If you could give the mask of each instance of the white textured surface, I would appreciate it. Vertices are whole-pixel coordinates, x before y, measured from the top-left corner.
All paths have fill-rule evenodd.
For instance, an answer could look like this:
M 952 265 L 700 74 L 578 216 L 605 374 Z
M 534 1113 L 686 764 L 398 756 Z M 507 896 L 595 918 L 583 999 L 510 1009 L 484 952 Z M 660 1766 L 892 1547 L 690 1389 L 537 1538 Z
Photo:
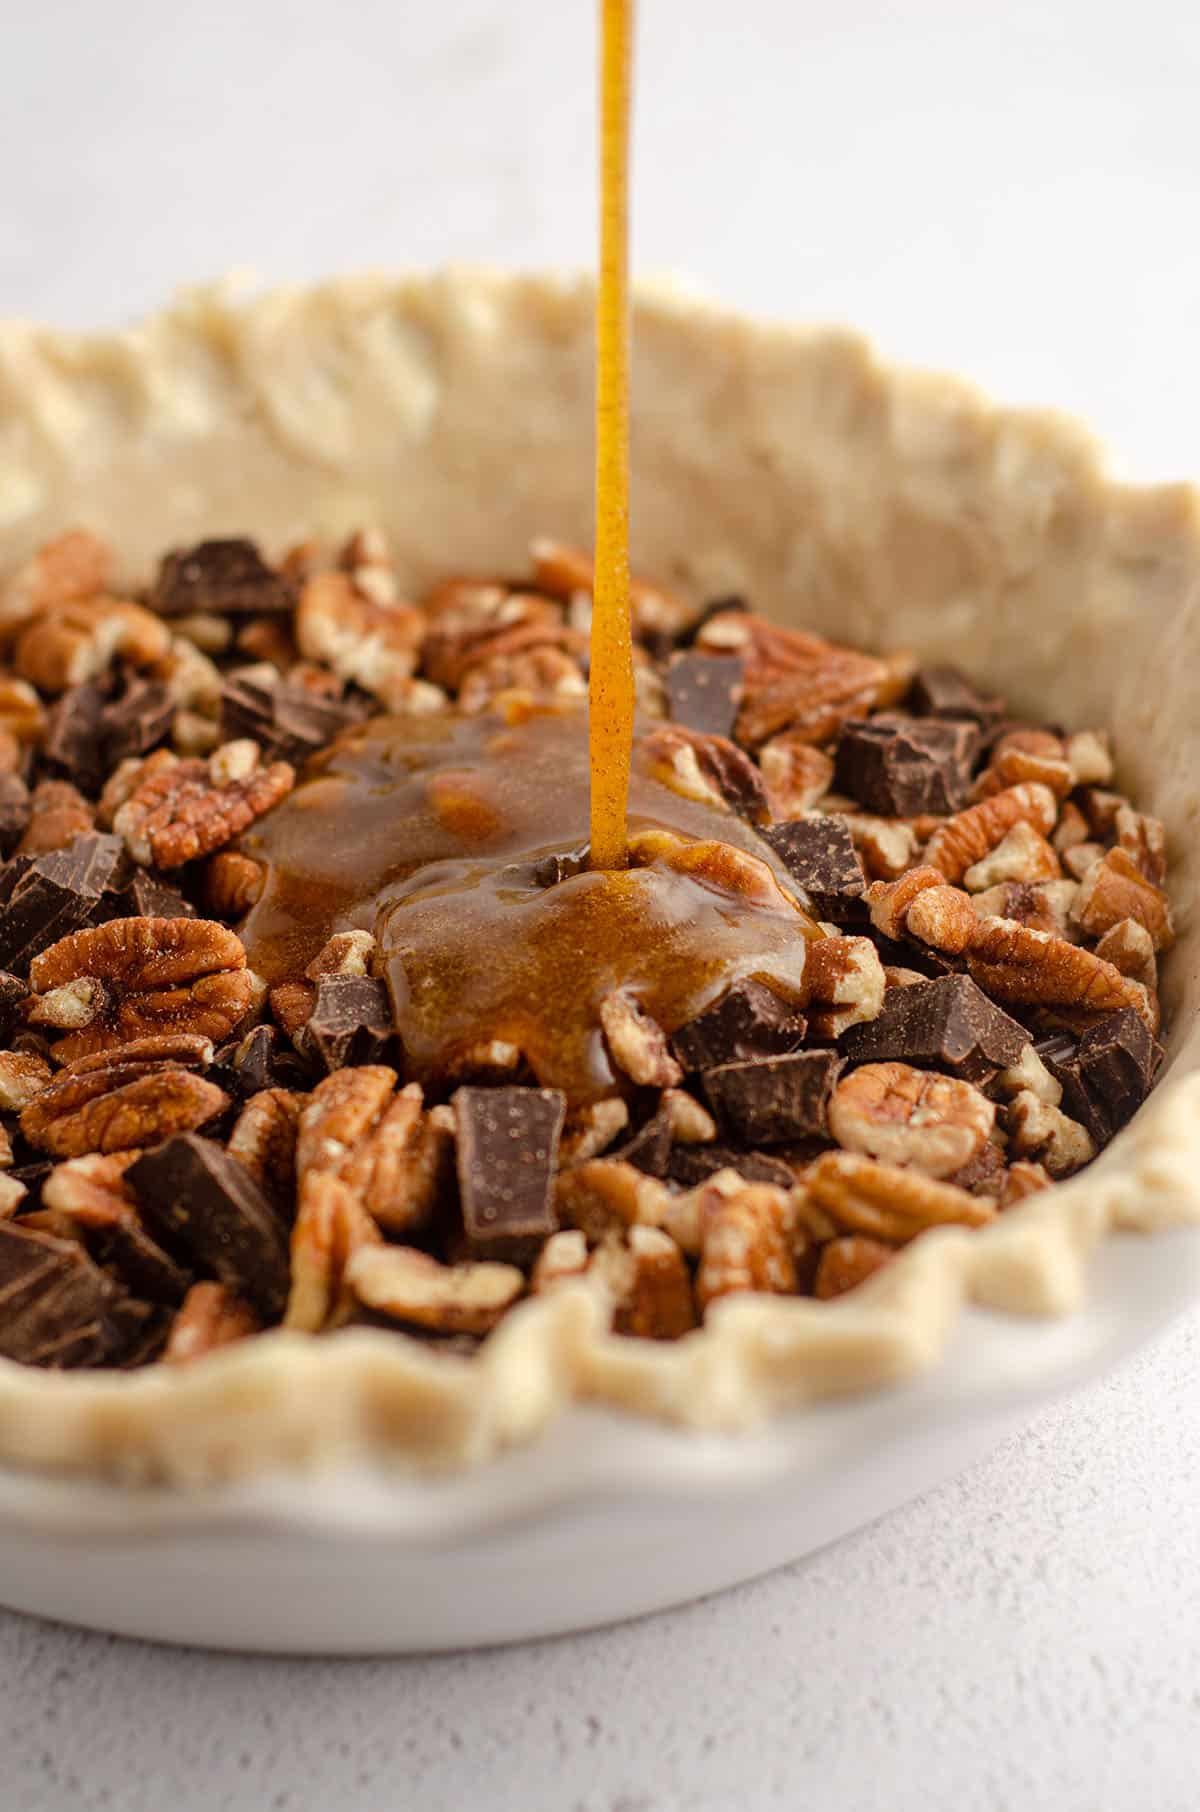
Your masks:
M 1200 1470 L 1193 1435 L 1200 1395 L 1195 1318 L 1113 1379 L 1050 1414 L 962 1480 L 796 1569 L 717 1601 L 625 1630 L 507 1653 L 424 1662 L 284 1665 L 169 1655 L 0 1618 L 0 1802 L 7 1812 L 288 1809 L 622 1812 L 813 1806 L 822 1811 L 1184 1812 L 1200 1779 Z M 914 4 L 645 0 L 641 80 L 637 252 L 642 268 L 685 268 L 730 302 L 780 313 L 853 318 L 896 356 L 966 369 L 1010 400 L 1056 401 L 1089 416 L 1140 475 L 1200 474 L 1200 362 L 1193 353 L 1200 273 L 1193 214 L 1200 187 L 1200 23 L 1180 6 Z M 590 8 L 586 0 L 442 0 L 437 7 L 271 0 L 188 9 L 114 0 L 100 12 L 46 0 L 5 18 L 0 313 L 41 314 L 72 324 L 118 319 L 186 281 L 246 262 L 277 278 L 364 263 L 422 263 L 449 257 L 576 263 L 590 245 Z

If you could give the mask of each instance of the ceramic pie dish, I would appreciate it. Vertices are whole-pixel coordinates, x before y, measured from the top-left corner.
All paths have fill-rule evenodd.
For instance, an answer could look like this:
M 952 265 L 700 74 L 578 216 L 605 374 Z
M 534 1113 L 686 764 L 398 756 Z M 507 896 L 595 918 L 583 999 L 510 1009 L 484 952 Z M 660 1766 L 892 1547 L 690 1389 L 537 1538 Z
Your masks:
M 1084 432 L 1055 416 L 996 412 L 959 382 L 885 370 L 853 335 L 760 326 L 670 295 L 643 295 L 637 317 L 633 423 L 637 562 L 696 600 L 741 591 L 768 615 L 846 640 L 958 663 L 1045 718 L 1111 727 L 1123 782 L 1168 828 L 1180 939 L 1163 973 L 1169 1063 L 1151 1099 L 1095 1165 L 982 1230 L 927 1233 L 875 1278 L 836 1304 L 754 1298 L 722 1303 L 704 1329 L 667 1348 L 607 1335 L 588 1290 L 565 1288 L 514 1313 L 475 1360 L 435 1356 L 394 1335 L 358 1329 L 326 1343 L 275 1333 L 178 1371 L 104 1376 L 0 1368 L 0 1598 L 24 1608 L 169 1639 L 269 1648 L 400 1649 L 541 1633 L 653 1608 L 776 1564 L 882 1510 L 978 1450 L 1028 1404 L 1106 1363 L 1193 1297 L 1200 1265 L 1197 996 L 1195 687 L 1200 665 L 1200 509 L 1192 489 L 1118 486 Z M 402 583 L 422 586 L 447 568 L 511 571 L 539 531 L 590 539 L 591 292 L 585 283 L 458 273 L 397 282 L 375 277 L 246 301 L 205 292 L 125 335 L 81 340 L 17 325 L 0 329 L 0 570 L 76 522 L 108 535 L 141 579 L 162 547 L 222 532 L 249 532 L 269 547 L 378 522 L 396 547 Z M 318 1571 L 329 1585 L 317 1598 L 292 1588 Z

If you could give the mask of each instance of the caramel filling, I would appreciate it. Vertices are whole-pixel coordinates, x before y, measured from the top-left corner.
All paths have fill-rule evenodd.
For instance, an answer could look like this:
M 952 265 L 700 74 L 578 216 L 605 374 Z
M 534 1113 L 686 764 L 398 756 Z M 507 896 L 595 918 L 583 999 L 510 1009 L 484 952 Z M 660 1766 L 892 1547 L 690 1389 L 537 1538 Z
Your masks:
M 801 991 L 806 939 L 817 929 L 790 892 L 785 870 L 747 824 L 723 807 L 683 797 L 657 777 L 641 737 L 635 739 L 629 802 L 629 868 L 589 870 L 580 830 L 588 820 L 589 772 L 581 710 L 542 709 L 509 723 L 493 715 L 378 718 L 347 732 L 313 762 L 296 791 L 243 839 L 243 848 L 269 865 L 265 890 L 242 932 L 252 965 L 270 980 L 298 976 L 333 932 L 359 927 L 375 934 L 410 1077 L 439 1084 L 469 1071 L 491 1040 L 517 1046 L 538 1081 L 581 1103 L 620 1087 L 600 1030 L 599 1010 L 606 995 L 621 989 L 669 1033 L 699 1013 L 740 976 L 755 975 L 791 999 Z

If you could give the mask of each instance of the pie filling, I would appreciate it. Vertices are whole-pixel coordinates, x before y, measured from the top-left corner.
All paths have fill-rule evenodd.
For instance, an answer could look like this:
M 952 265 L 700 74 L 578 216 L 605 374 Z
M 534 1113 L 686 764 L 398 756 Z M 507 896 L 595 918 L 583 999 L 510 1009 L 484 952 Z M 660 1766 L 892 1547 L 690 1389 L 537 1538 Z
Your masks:
M 276 1325 L 318 1334 L 365 1322 L 446 1350 L 472 1350 L 521 1299 L 585 1277 L 620 1335 L 667 1340 L 698 1326 L 715 1299 L 745 1290 L 831 1299 L 858 1287 L 931 1226 L 978 1228 L 1092 1161 L 1147 1095 L 1160 1061 L 1157 959 L 1173 938 L 1162 827 L 1119 792 L 1105 731 L 1029 723 L 960 671 L 852 649 L 771 623 L 734 598 L 697 612 L 650 582 L 632 585 L 638 705 L 623 868 L 590 867 L 586 676 L 592 566 L 575 550 L 537 542 L 527 580 L 448 578 L 417 604 L 399 598 L 387 545 L 362 533 L 331 557 L 305 543 L 272 567 L 252 543 L 227 539 L 169 553 L 144 598 L 113 594 L 113 550 L 82 530 L 51 543 L 0 587 L 0 852 L 0 1355 L 48 1367 L 178 1364 Z

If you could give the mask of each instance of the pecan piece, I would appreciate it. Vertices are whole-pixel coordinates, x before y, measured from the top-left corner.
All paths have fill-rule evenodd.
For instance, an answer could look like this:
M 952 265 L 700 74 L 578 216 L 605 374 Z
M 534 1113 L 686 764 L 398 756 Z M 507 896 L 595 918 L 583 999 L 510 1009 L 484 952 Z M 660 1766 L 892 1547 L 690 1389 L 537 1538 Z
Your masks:
M 225 1038 L 251 1007 L 256 991 L 255 979 L 245 965 L 245 951 L 234 933 L 216 922 L 191 918 L 126 918 L 71 933 L 33 959 L 29 977 L 35 1000 L 28 1013 L 31 1022 L 72 1028 L 55 1050 L 63 1063 L 155 1033 L 183 1031 L 214 1041 Z
M 345 1268 L 345 1279 L 361 1303 L 371 1310 L 438 1334 L 487 1334 L 522 1293 L 526 1279 L 516 1266 L 486 1261 L 444 1266 L 425 1253 L 411 1248 L 366 1245 L 354 1253 Z
M 223 919 L 238 920 L 246 915 L 261 896 L 266 880 L 266 868 L 262 863 L 237 851 L 223 849 L 214 854 L 207 863 L 204 880 L 204 892 L 209 909 Z
M 1007 787 L 1027 782 L 1035 782 L 1047 786 L 1059 798 L 1064 798 L 1076 781 L 1066 744 L 1056 733 L 1044 729 L 1026 727 L 1007 732 L 992 748 L 989 767 L 980 776 L 976 786 L 976 797 L 986 798 Z
M 678 724 L 662 725 L 643 740 L 642 748 L 650 761 L 652 774 L 680 796 L 730 809 L 754 823 L 764 823 L 770 815 L 764 783 L 758 768 L 741 749 L 724 737 L 697 732 Z
M 49 607 L 33 619 L 19 636 L 14 655 L 15 672 L 45 693 L 57 694 L 101 675 L 118 658 L 138 668 L 151 666 L 165 657 L 171 644 L 166 624 L 139 605 L 106 597 L 96 597 Z
M 594 582 L 593 559 L 582 550 L 543 538 L 533 540 L 530 549 L 535 589 L 566 602 L 581 593 L 591 595 Z M 632 574 L 628 585 L 634 635 L 640 639 L 677 638 L 689 626 L 696 614 L 692 606 L 663 587 Z
M 588 1271 L 601 1279 L 613 1301 L 613 1330 L 622 1335 L 661 1340 L 678 1338 L 696 1326 L 696 1311 L 689 1271 L 679 1247 L 664 1231 L 646 1226 L 632 1226 L 623 1242 L 607 1242 L 595 1254 Z
M 922 1171 L 931 1177 L 949 1177 L 971 1163 L 987 1142 L 995 1122 L 995 1105 L 966 1081 L 916 1069 L 901 1062 L 868 1063 L 844 1076 L 834 1089 L 828 1111 L 829 1132 L 843 1149 Z
M 53 1078 L 49 1064 L 38 1054 L 8 1050 L 0 1052 L 0 1110 L 7 1112 L 19 1112 L 47 1087 Z
M 586 1238 L 582 1232 L 572 1228 L 555 1233 L 545 1243 L 534 1265 L 531 1277 L 531 1289 L 534 1294 L 542 1294 L 560 1282 L 576 1280 L 584 1275 L 588 1268 L 589 1256 Z
M 1005 1002 L 1079 1009 L 1093 1014 L 1131 1006 L 1153 1032 L 1157 1013 L 1146 989 L 1094 954 L 1053 935 L 1005 920 L 981 920 L 973 944 L 967 954 L 969 971 L 983 991 Z
M 33 617 L 52 607 L 94 597 L 106 589 L 113 575 L 113 554 L 109 545 L 91 531 L 76 528 L 42 545 L 23 566 L 10 576 L 0 588 L 0 636 L 7 640 Z
M 158 764 L 154 772 L 147 765 L 112 818 L 113 829 L 124 839 L 131 858 L 141 864 L 171 869 L 218 849 L 275 806 L 291 790 L 295 776 L 290 764 L 278 761 L 262 767 L 258 745 L 249 739 L 219 746 L 206 761 L 194 758 Z
M 1139 982 L 1152 992 L 1157 986 L 1157 963 L 1153 938 L 1142 924 L 1132 919 L 1122 919 L 1107 929 L 1096 944 L 1096 954 L 1103 960 L 1111 963 L 1123 974 Z
M 555 1206 L 559 1218 L 566 1226 L 577 1228 L 595 1244 L 634 1225 L 663 1226 L 672 1198 L 664 1183 L 621 1159 L 589 1159 L 560 1174 L 555 1185 Z
M 903 1244 L 934 1225 L 957 1224 L 975 1227 L 985 1224 L 995 1215 L 992 1201 L 916 1171 L 882 1163 L 862 1155 L 841 1151 L 824 1153 L 803 1173 L 802 1186 L 808 1203 L 826 1212 L 838 1226 L 888 1243 Z
M 540 645 L 508 654 L 494 654 L 472 666 L 466 673 L 458 698 L 459 709 L 466 715 L 475 715 L 508 699 L 517 704 L 526 699 L 583 697 L 588 689 L 578 661 L 564 647 Z
M 1169 902 L 1160 888 L 1149 880 L 1125 848 L 1118 846 L 1109 850 L 1085 875 L 1071 908 L 1071 916 L 1086 936 L 1098 938 L 1124 920 L 1136 922 L 1148 933 L 1154 950 L 1168 949 L 1174 941 L 1174 930 Z
M 720 1296 L 750 1291 L 790 1294 L 796 1290 L 796 1275 L 791 1246 L 792 1222 L 787 1195 L 770 1184 L 744 1183 L 729 1193 L 712 1191 L 702 1216 L 700 1262 L 696 1280 L 696 1300 L 703 1312 Z
M 56 1157 L 71 1158 L 97 1153 L 123 1152 L 156 1144 L 179 1132 L 195 1130 L 226 1108 L 229 1096 L 191 1068 L 212 1052 L 208 1040 L 182 1037 L 146 1039 L 77 1059 L 27 1105 L 20 1117 L 21 1132 L 31 1145 Z
M 453 1114 L 443 1106 L 426 1111 L 421 1086 L 413 1082 L 392 1094 L 396 1074 L 382 1065 L 335 1071 L 316 1087 L 300 1114 L 296 1159 L 300 1180 L 300 1202 L 302 1214 L 315 1175 L 336 1175 L 375 1223 L 393 1233 L 412 1237 L 427 1227 L 444 1184 L 448 1182 Z
M 1128 803 L 1122 801 L 1116 810 L 1114 828 L 1117 844 L 1139 869 L 1151 886 L 1161 887 L 1166 876 L 1166 848 L 1165 829 L 1160 820 L 1135 811 Z
M 802 1005 L 807 1015 L 809 1034 L 821 1038 L 836 1038 L 853 1025 L 875 1019 L 882 1008 L 885 990 L 884 971 L 876 948 L 867 937 L 833 935 L 812 939 L 806 947 Z
M 1053 1179 L 1041 1163 L 1022 1159 L 1014 1162 L 1008 1167 L 999 1197 L 999 1208 L 1003 1211 L 1015 1205 L 1029 1196 L 1051 1186 Z
M 247 1169 L 269 1198 L 278 1205 L 291 1205 L 295 1187 L 296 1165 L 295 1158 L 300 1114 L 308 1098 L 282 1088 L 264 1088 L 255 1093 L 242 1109 L 231 1131 L 226 1151 Z
M 741 654 L 744 662 L 744 692 L 736 726 L 737 740 L 754 748 L 784 729 L 819 744 L 833 736 L 845 721 L 901 697 L 914 669 L 900 657 L 887 662 L 803 632 L 785 628 L 747 611 L 724 611 L 711 616 L 696 635 L 698 648 Z
M 757 752 L 771 816 L 776 820 L 785 821 L 797 818 L 810 811 L 830 788 L 833 778 L 833 762 L 830 755 L 789 730 L 771 738 Z
M 16 847 L 16 854 L 34 856 L 66 848 L 78 837 L 90 831 L 93 825 L 93 809 L 74 785 L 60 780 L 44 780 L 35 787 L 30 800 L 31 820 Z
M 1029 1090 L 1021 1090 L 1007 1109 L 1013 1151 L 1024 1157 L 1038 1158 L 1052 1178 L 1065 1176 L 1087 1164 L 1096 1154 L 1096 1147 L 1086 1128 L 1071 1119 L 1056 1106 Z
M 993 850 L 1016 823 L 1024 821 L 1045 836 L 1053 830 L 1057 815 L 1057 802 L 1053 792 L 1040 782 L 1025 782 L 1009 787 L 947 819 L 931 836 L 924 853 L 925 863 L 940 870 L 946 880 L 957 883 L 967 871 Z
M 300 651 L 307 659 L 325 664 L 345 682 L 354 682 L 389 706 L 403 709 L 425 630 L 424 614 L 414 606 L 403 603 L 378 604 L 363 596 L 346 573 L 328 572 L 311 577 L 304 586 L 296 612 L 295 631 Z
M 604 997 L 599 1010 L 600 1021 L 613 1063 L 635 1083 L 642 1086 L 671 1087 L 682 1081 L 683 1071 L 670 1052 L 666 1035 L 661 1028 L 634 999 L 618 990 Z
M 210 1280 L 193 1285 L 173 1319 L 162 1355 L 163 1362 L 170 1364 L 188 1363 L 216 1350 L 261 1331 L 262 1324 L 253 1308 L 224 1284 Z
M 894 1252 L 891 1247 L 877 1240 L 862 1235 L 844 1235 L 827 1242 L 821 1248 L 814 1284 L 814 1294 L 818 1299 L 829 1300 L 845 1294 L 873 1275 L 892 1259 Z
M 382 1245 L 382 1234 L 353 1191 L 330 1173 L 316 1173 L 307 1178 L 291 1241 L 291 1285 L 283 1326 L 296 1331 L 317 1333 L 345 1324 L 354 1314 L 355 1298 L 345 1275 L 352 1257 L 364 1249 Z
M 1053 846 L 1027 822 L 1019 820 L 990 853 L 971 866 L 963 876 L 963 885 L 970 893 L 981 893 L 996 885 L 1009 882 L 1032 883 L 1058 878 L 1061 874 L 1061 864 Z

